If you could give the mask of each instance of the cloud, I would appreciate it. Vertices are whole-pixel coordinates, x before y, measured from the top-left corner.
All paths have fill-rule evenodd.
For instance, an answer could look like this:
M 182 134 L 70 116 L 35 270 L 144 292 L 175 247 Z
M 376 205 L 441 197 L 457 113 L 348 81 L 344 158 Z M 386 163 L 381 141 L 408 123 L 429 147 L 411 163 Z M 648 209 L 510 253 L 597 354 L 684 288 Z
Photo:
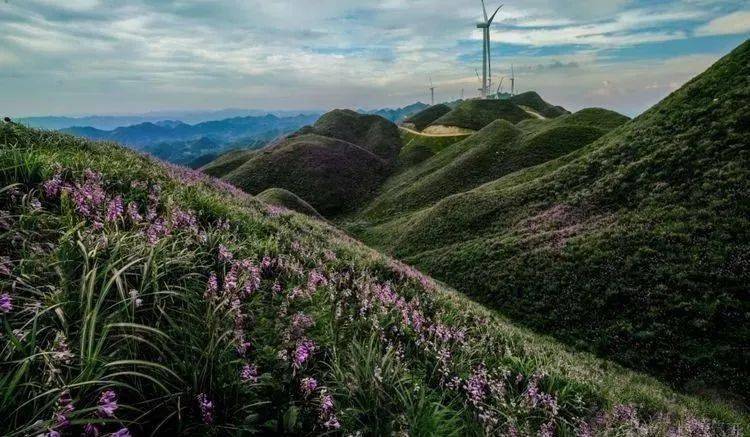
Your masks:
M 176 3 L 159 0 L 72 0 L 64 3 L 51 0 L 0 0 L 0 66 L 9 77 L 0 98 L 0 104 L 19 114 L 63 112 L 136 112 L 165 109 L 193 109 L 252 106 L 273 109 L 397 106 L 425 98 L 427 76 L 432 76 L 443 98 L 456 98 L 463 87 L 469 96 L 477 87 L 474 70 L 481 55 L 481 35 L 473 26 L 482 13 L 479 0 L 317 0 L 312 4 L 298 0 L 182 0 Z M 723 19 L 739 1 L 715 0 L 708 8 L 699 0 L 655 2 L 644 0 L 604 0 L 593 2 L 566 0 L 531 0 L 504 6 L 492 34 L 499 48 L 493 56 L 493 71 L 500 75 L 513 62 L 530 85 L 547 89 L 563 83 L 577 92 L 558 93 L 559 103 L 577 106 L 606 79 L 594 72 L 637 71 L 648 63 L 624 62 L 605 54 L 605 50 L 693 38 L 695 28 Z M 611 107 L 619 96 L 611 95 Z M 604 100 L 590 98 L 603 106 Z M 652 68 L 669 68 L 651 63 Z
M 714 19 L 710 21 L 696 30 L 696 35 L 718 35 L 741 34 L 750 32 L 750 11 L 737 11 Z

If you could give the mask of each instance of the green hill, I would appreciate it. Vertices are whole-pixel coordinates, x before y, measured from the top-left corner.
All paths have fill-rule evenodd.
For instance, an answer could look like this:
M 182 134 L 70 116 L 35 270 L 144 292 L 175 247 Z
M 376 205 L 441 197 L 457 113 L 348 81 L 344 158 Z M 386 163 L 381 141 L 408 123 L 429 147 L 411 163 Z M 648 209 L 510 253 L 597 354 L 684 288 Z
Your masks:
M 236 169 L 257 153 L 257 150 L 235 149 L 222 154 L 215 159 L 199 168 L 201 171 L 211 176 L 220 177 L 227 174 Z
M 514 125 L 504 120 L 496 120 L 475 134 L 437 151 L 436 155 L 394 177 L 385 184 L 378 197 L 368 204 L 361 216 L 369 220 L 392 220 L 395 216 L 426 206 L 450 195 L 469 190 L 482 184 L 527 167 L 533 166 L 567 154 L 596 140 L 617 124 L 621 124 L 628 118 L 613 112 L 594 109 L 585 109 L 576 114 L 566 115 L 554 120 L 531 119 Z M 592 127 L 592 120 L 598 120 L 600 125 L 607 128 Z
M 307 215 L 311 217 L 322 219 L 323 217 L 309 204 L 295 194 L 287 190 L 279 188 L 270 188 L 256 195 L 256 198 L 268 204 L 278 206 Z
M 750 352 L 746 346 L 750 336 L 747 259 L 750 252 L 750 155 L 747 149 L 750 139 L 750 42 L 746 42 L 725 58 L 642 115 L 591 144 L 552 161 L 512 173 L 470 191 L 450 196 L 427 208 L 362 231 L 364 237 L 521 322 L 584 349 L 589 349 L 637 369 L 647 370 L 688 390 L 747 400 L 750 377 Z M 597 125 L 595 112 L 582 117 Z
M 433 156 L 449 146 L 467 138 L 467 135 L 447 136 L 439 136 L 419 135 L 407 130 L 401 130 L 402 143 L 404 144 L 399 155 L 398 161 L 402 168 L 410 167 L 419 163 Z
M 555 106 L 543 100 L 539 94 L 533 91 L 530 91 L 510 97 L 510 101 L 520 106 L 529 108 L 538 113 L 546 118 L 555 118 L 565 114 L 569 114 L 569 112 L 560 106 Z
M 319 135 L 338 139 L 358 145 L 386 160 L 393 161 L 397 156 L 401 148 L 401 141 L 399 131 L 395 124 L 380 116 L 361 114 L 354 111 L 337 109 L 329 112 L 320 117 L 312 127 L 311 132 Z
M 435 125 L 463 128 L 464 129 L 479 130 L 486 126 L 493 121 L 502 119 L 514 124 L 525 119 L 531 118 L 531 116 L 518 106 L 507 100 L 468 100 L 459 104 L 456 108 L 434 121 L 431 125 Z
M 314 134 L 302 134 L 288 139 L 276 145 L 263 149 L 252 155 L 248 160 L 221 178 L 253 194 L 257 194 L 269 188 L 284 188 L 302 197 L 324 216 L 329 217 L 354 208 L 372 194 L 389 172 L 389 163 L 360 146 L 341 140 Z
M 403 122 L 414 125 L 415 129 L 420 131 L 439 118 L 451 111 L 450 107 L 444 104 L 440 104 L 431 106 L 408 118 Z
M 99 433 L 146 435 L 308 435 L 330 433 L 374 435 L 460 435 L 615 434 L 686 435 L 699 428 L 712 435 L 736 435 L 750 430 L 747 416 L 717 402 L 677 394 L 655 380 L 584 353 L 573 352 L 552 340 L 525 331 L 416 271 L 359 244 L 326 223 L 297 214 L 279 214 L 227 184 L 183 168 L 165 165 L 112 144 L 91 142 L 65 135 L 0 124 L 0 248 L 0 333 L 0 435 L 19 435 Z M 703 105 L 721 112 L 738 101 L 715 103 L 698 96 Z M 676 115 L 701 126 L 694 114 Z M 747 117 L 734 119 L 747 133 Z

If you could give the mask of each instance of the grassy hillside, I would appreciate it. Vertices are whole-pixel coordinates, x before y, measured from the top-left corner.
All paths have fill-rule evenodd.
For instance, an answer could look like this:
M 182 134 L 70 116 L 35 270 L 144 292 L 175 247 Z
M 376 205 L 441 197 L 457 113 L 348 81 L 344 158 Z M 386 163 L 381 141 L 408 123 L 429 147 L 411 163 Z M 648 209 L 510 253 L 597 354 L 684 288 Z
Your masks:
M 698 429 L 713 435 L 735 435 L 749 430 L 747 417 L 714 402 L 676 394 L 654 380 L 585 354 L 571 352 L 554 341 L 528 333 L 408 267 L 360 245 L 324 223 L 293 213 L 280 214 L 223 183 L 186 169 L 164 165 L 111 144 L 91 142 L 5 123 L 0 128 L 1 265 L 0 422 L 0 434 L 12 436 L 46 433 L 88 434 L 181 435 L 362 433 L 366 435 L 572 435 L 612 435 L 647 431 L 652 435 L 690 435 Z M 742 427 L 733 432 L 727 423 Z
M 217 158 L 201 167 L 200 170 L 208 175 L 215 177 L 220 177 L 227 174 L 236 169 L 257 153 L 259 152 L 255 150 L 235 149 L 219 155 Z
M 546 118 L 556 118 L 565 114 L 569 114 L 569 112 L 560 106 L 555 106 L 543 100 L 539 94 L 533 91 L 529 91 L 511 97 L 509 100 L 517 105 L 527 107 L 538 113 Z
M 444 104 L 440 104 L 436 105 L 433 105 L 406 119 L 404 123 L 409 123 L 414 125 L 415 129 L 420 131 L 439 118 L 451 111 L 450 107 Z
M 393 220 L 395 216 L 426 206 L 453 194 L 469 190 L 482 184 L 527 167 L 539 164 L 569 153 L 592 142 L 605 134 L 609 130 L 592 126 L 592 120 L 598 120 L 601 126 L 613 126 L 616 121 L 624 122 L 627 118 L 611 111 L 604 112 L 596 109 L 587 109 L 571 115 L 566 115 L 554 120 L 528 120 L 515 125 L 503 120 L 496 120 L 475 134 L 438 152 L 435 156 L 397 176 L 385 184 L 379 196 L 367 205 L 361 217 L 371 221 Z
M 276 145 L 261 150 L 236 169 L 223 176 L 223 179 L 253 194 L 257 194 L 269 188 L 284 188 L 297 194 L 303 198 L 322 214 L 327 217 L 352 209 L 372 194 L 389 172 L 389 163 L 365 149 L 349 142 L 313 134 L 306 134 L 288 139 Z
M 405 130 L 401 130 L 402 143 L 404 144 L 399 154 L 398 161 L 402 168 L 409 167 L 419 163 L 433 156 L 449 146 L 467 138 L 467 135 L 451 136 L 438 136 L 418 135 Z
M 395 159 L 401 148 L 401 141 L 399 131 L 395 124 L 384 118 L 376 115 L 365 115 L 349 110 L 341 110 L 337 109 L 329 112 L 320 117 L 312 127 L 312 133 L 349 142 L 360 146 L 386 160 L 391 161 Z
M 277 206 L 313 217 L 321 219 L 322 217 L 314 208 L 298 196 L 295 194 L 287 190 L 279 188 L 269 188 L 256 196 L 257 199 L 262 201 L 267 204 Z
M 747 401 L 750 353 L 746 346 L 750 333 L 750 305 L 747 294 L 750 272 L 746 267 L 750 249 L 750 106 L 750 41 L 746 43 L 641 116 L 590 145 L 557 159 L 506 176 L 465 193 L 449 197 L 432 206 L 369 230 L 362 235 L 482 301 L 540 331 L 549 332 L 570 343 L 613 358 L 629 366 L 650 371 L 689 390 Z
M 514 124 L 525 119 L 531 118 L 531 116 L 518 106 L 507 100 L 468 100 L 459 104 L 456 108 L 434 121 L 431 125 L 438 125 L 456 127 L 474 130 L 479 130 L 498 119 L 502 119 Z

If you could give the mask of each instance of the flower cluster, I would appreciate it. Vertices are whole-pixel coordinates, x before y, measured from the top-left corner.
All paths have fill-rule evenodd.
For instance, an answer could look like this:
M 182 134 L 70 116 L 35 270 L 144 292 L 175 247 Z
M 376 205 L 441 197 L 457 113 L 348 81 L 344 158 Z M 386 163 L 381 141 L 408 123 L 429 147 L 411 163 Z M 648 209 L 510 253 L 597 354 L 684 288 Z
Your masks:
M 205 424 L 209 424 L 213 423 L 214 419 L 214 407 L 213 402 L 209 399 L 205 393 L 200 393 L 197 397 L 198 405 L 202 419 Z

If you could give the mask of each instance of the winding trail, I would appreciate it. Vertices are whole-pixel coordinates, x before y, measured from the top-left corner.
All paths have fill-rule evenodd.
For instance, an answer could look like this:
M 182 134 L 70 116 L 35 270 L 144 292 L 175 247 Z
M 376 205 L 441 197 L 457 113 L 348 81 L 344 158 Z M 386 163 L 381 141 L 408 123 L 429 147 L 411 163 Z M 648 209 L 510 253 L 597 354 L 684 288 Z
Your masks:
M 400 129 L 410 133 L 416 135 L 427 137 L 450 137 L 465 136 L 469 136 L 474 133 L 457 134 L 453 133 L 443 134 L 433 134 L 420 132 L 412 129 L 401 126 L 398 126 Z

